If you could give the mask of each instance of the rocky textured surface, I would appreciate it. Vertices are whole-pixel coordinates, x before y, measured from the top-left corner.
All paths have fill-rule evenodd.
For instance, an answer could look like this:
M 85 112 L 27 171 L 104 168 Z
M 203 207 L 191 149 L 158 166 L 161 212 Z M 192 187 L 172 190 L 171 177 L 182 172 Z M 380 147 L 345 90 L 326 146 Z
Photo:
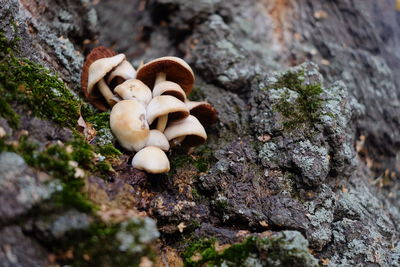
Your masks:
M 395 11 L 394 1 L 360 1 L 340 0 L 327 2 L 309 1 L 267 1 L 259 0 L 237 1 L 202 0 L 198 1 L 164 0 L 66 1 L 0 1 L 0 30 L 8 40 L 19 37 L 17 55 L 46 66 L 59 75 L 74 93 L 71 102 L 74 106 L 68 123 L 59 126 L 53 117 L 35 118 L 38 110 L 22 99 L 27 90 L 15 79 L 16 91 L 20 93 L 10 104 L 20 118 L 19 124 L 13 124 L 9 110 L 0 110 L 0 180 L 0 198 L 3 204 L 0 209 L 0 260 L 7 266 L 23 265 L 70 264 L 76 266 L 143 264 L 153 261 L 165 266 L 185 263 L 190 266 L 207 263 L 217 265 L 278 266 L 295 262 L 300 266 L 328 265 L 333 266 L 396 266 L 400 264 L 400 202 L 398 177 L 400 133 L 399 49 L 399 12 Z M 209 141 L 188 155 L 178 152 L 171 154 L 171 172 L 167 175 L 149 176 L 128 166 L 131 155 L 109 150 L 111 142 L 106 114 L 97 113 L 74 95 L 80 95 L 79 79 L 83 55 L 99 43 L 124 53 L 135 65 L 159 56 L 172 55 L 183 57 L 193 66 L 197 79 L 191 99 L 207 99 L 219 112 L 219 122 L 208 129 Z M 92 139 L 76 133 L 79 115 L 96 136 Z M 0 91 L 11 88 L 0 75 Z M 1 64 L 7 61 L 8 55 L 1 54 Z M 89 140 L 91 145 L 86 147 L 80 138 Z M 58 84 L 52 92 L 63 92 Z
M 0 211 L 1 223 L 5 224 L 11 220 L 15 220 L 27 213 L 34 205 L 50 198 L 53 192 L 57 190 L 57 181 L 49 181 L 49 184 L 45 185 L 43 183 L 50 178 L 44 173 L 36 173 L 28 167 L 23 158 L 16 154 L 11 152 L 2 152 L 0 155 L 0 193 L 2 205 Z

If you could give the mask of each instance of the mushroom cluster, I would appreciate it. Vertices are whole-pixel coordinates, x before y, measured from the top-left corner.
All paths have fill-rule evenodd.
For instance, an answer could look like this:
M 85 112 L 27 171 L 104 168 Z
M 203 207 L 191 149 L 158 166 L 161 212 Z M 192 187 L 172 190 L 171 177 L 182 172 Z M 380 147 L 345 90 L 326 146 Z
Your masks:
M 184 60 L 172 56 L 158 58 L 140 66 L 137 71 L 133 67 L 126 59 L 124 54 L 117 54 L 113 51 L 104 47 L 97 47 L 87 56 L 82 73 L 82 88 L 86 97 L 94 106 L 103 111 L 112 108 L 110 116 L 110 126 L 113 133 L 122 147 L 127 150 L 136 152 L 132 160 L 132 164 L 135 168 L 143 170 L 149 173 L 164 173 L 169 171 L 170 165 L 166 152 L 173 148 L 179 147 L 187 149 L 204 143 L 208 136 L 204 128 L 216 122 L 217 116 L 216 110 L 207 102 L 197 102 L 188 100 L 187 96 L 193 87 L 195 79 L 192 69 Z

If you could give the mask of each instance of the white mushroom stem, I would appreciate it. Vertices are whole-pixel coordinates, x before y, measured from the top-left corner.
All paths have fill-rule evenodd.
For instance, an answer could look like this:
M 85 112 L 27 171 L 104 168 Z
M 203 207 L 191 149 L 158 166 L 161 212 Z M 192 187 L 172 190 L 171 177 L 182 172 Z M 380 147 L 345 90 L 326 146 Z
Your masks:
M 108 86 L 105 81 L 103 77 L 98 83 L 98 87 L 101 93 L 104 97 L 110 106 L 112 106 L 116 103 L 113 101 L 112 100 L 115 94 L 113 94 Z
M 168 121 L 168 114 L 166 115 L 164 115 L 158 118 L 157 125 L 156 129 L 160 131 L 160 132 L 164 132 L 165 129 Z
M 172 140 L 171 142 L 171 146 L 174 147 L 180 146 L 182 142 L 183 142 L 186 137 L 187 136 L 181 136 L 179 137 L 178 137 Z
M 157 125 L 156 129 L 162 132 L 164 132 L 165 129 L 168 122 L 168 114 L 166 115 L 164 115 L 158 118 Z M 161 72 L 157 74 L 155 82 L 155 86 L 160 83 L 166 81 L 166 73 Z
M 155 81 L 155 85 L 156 85 L 161 82 L 166 81 L 166 73 L 160 72 L 161 73 L 157 73 L 156 79 Z

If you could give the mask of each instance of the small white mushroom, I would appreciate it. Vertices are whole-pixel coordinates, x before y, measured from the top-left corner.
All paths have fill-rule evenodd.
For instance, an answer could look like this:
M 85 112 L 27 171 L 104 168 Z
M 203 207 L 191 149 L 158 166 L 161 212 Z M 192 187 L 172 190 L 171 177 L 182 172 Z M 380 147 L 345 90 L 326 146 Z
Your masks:
M 110 73 L 107 79 L 107 83 L 110 84 L 112 83 L 114 79 L 116 79 L 118 84 L 130 79 L 134 79 L 136 76 L 136 71 L 132 65 L 126 60 L 124 60 Z
M 204 128 L 197 118 L 191 115 L 190 114 L 187 118 L 180 120 L 172 122 L 165 131 L 164 133 L 168 140 L 169 140 L 172 147 L 177 146 L 181 144 L 186 147 L 193 147 L 204 143 L 207 138 L 207 134 Z
M 145 64 L 139 68 L 137 74 L 137 78 L 141 80 L 150 87 L 154 89 L 158 85 L 168 80 L 169 81 L 175 83 L 181 87 L 185 93 L 189 93 L 194 83 L 194 75 L 192 70 L 190 66 L 182 59 L 175 57 L 162 57 L 151 61 Z M 169 115 L 165 114 L 159 117 L 158 122 L 157 129 L 163 131 L 168 121 L 168 116 Z M 183 102 L 185 101 L 181 99 Z
M 155 129 L 151 130 L 150 129 L 150 134 L 146 144 L 145 146 L 154 146 L 159 148 L 163 150 L 164 151 L 168 151 L 170 147 L 170 145 L 167 139 L 163 133 Z
M 130 151 L 138 151 L 144 147 L 148 139 L 150 131 L 147 123 L 146 116 L 146 111 L 144 105 L 137 100 L 133 99 L 131 100 L 123 100 L 117 103 L 113 108 L 110 115 L 110 126 L 113 133 L 116 137 L 121 146 Z
M 141 101 L 146 105 L 148 105 L 152 98 L 152 93 L 149 87 L 147 87 L 144 83 L 139 80 L 135 79 L 129 79 L 124 82 L 116 87 L 114 90 L 119 96 L 126 100 L 136 98 Z
M 146 171 L 146 172 L 156 174 L 169 172 L 170 168 L 170 164 L 168 159 L 164 151 L 157 147 L 153 146 L 149 146 L 142 149 L 136 153 L 132 160 L 132 166 L 135 168 Z
M 118 55 L 111 57 L 102 58 L 95 61 L 90 65 L 89 70 L 87 89 L 89 95 L 91 95 L 94 88 L 97 83 L 98 87 L 101 93 L 105 98 L 107 102 L 111 105 L 112 102 L 110 100 L 114 94 L 112 92 L 105 82 L 104 78 L 112 69 L 120 64 L 125 58 L 125 54 L 118 54 Z
M 176 83 L 168 81 L 162 81 L 164 82 L 157 83 L 153 89 L 153 97 L 155 97 L 161 95 L 170 95 L 175 97 L 184 102 L 186 101 L 186 94 L 182 88 Z
M 187 106 L 183 102 L 172 96 L 166 95 L 161 95 L 163 96 L 158 96 L 152 99 L 146 109 L 147 113 L 147 119 L 150 126 L 156 119 L 158 119 L 157 124 L 157 130 L 163 132 L 167 124 L 168 116 L 173 120 L 181 119 L 187 117 L 189 113 Z

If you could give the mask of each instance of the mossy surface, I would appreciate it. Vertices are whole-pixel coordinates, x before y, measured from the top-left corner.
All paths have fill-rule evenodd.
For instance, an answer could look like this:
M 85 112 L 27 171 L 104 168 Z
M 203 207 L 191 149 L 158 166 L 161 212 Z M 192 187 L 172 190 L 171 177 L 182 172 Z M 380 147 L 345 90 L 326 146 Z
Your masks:
M 0 115 L 7 119 L 10 125 L 14 127 L 18 127 L 19 117 L 12 108 L 10 104 L 14 102 L 25 105 L 36 116 L 45 118 L 53 121 L 63 126 L 74 127 L 79 116 L 79 110 L 81 102 L 77 97 L 72 94 L 60 79 L 45 68 L 26 59 L 19 58 L 14 54 L 16 49 L 16 40 L 10 41 L 6 39 L 2 33 L 0 33 Z
M 243 242 L 234 244 L 223 250 L 217 251 L 215 239 L 206 239 L 194 242 L 188 246 L 182 255 L 186 266 L 251 266 L 256 263 L 260 266 L 308 266 L 311 262 L 311 266 L 315 263 L 315 259 L 307 252 L 307 248 L 299 248 L 286 238 L 285 234 L 268 238 L 262 238 L 254 236 L 249 237 Z
M 323 104 L 324 100 L 322 97 L 323 90 L 321 85 L 317 83 L 305 83 L 304 78 L 304 72 L 302 71 L 294 72 L 296 71 L 288 71 L 280 76 L 276 82 L 268 86 L 267 89 L 274 89 L 283 90 L 283 91 L 278 101 L 274 104 L 273 108 L 282 114 L 285 119 L 283 123 L 284 128 L 290 130 L 305 124 L 308 126 L 313 125 L 317 120 L 320 114 L 321 105 Z M 290 90 L 298 94 L 294 102 L 289 102 L 290 94 Z
M 190 155 L 186 154 L 179 154 L 177 153 L 172 155 L 170 159 L 170 164 L 171 166 L 169 174 L 172 175 L 176 172 L 176 170 L 185 166 L 190 165 L 194 166 L 199 172 L 207 172 L 210 167 L 213 159 L 213 155 L 211 149 L 204 145 L 197 148 L 194 153 Z
M 205 94 L 204 93 L 201 89 L 202 88 L 196 87 L 194 87 L 190 93 L 189 92 L 188 99 L 190 99 L 192 101 L 200 101 L 205 98 Z
M 89 229 L 81 231 L 77 231 L 69 234 L 69 238 L 67 238 L 61 242 L 55 243 L 51 249 L 58 255 L 63 255 L 67 251 L 72 251 L 73 258 L 61 259 L 58 261 L 62 264 L 74 266 L 114 266 L 119 267 L 138 266 L 141 260 L 141 256 L 145 256 L 151 260 L 155 260 L 155 254 L 149 243 L 159 236 L 154 222 L 150 219 L 134 218 L 121 223 L 107 224 L 103 222 L 98 222 L 92 223 Z
M 185 251 L 182 255 L 186 266 L 221 266 L 224 264 L 228 266 L 241 266 L 248 257 L 252 254 L 258 253 L 257 242 L 262 243 L 269 243 L 268 239 L 260 239 L 255 237 L 251 237 L 240 243 L 234 244 L 222 251 L 217 252 L 216 247 L 216 239 L 207 239 L 198 241 L 191 244 Z
M 82 166 L 82 168 L 93 168 L 92 158 L 93 159 L 91 150 L 81 144 L 84 144 L 76 139 L 65 145 L 55 144 L 49 146 L 40 152 L 37 144 L 29 141 L 26 136 L 20 138 L 18 145 L 8 145 L 2 140 L 0 140 L 0 151 L 11 151 L 17 153 L 23 157 L 27 164 L 37 169 L 45 171 L 55 178 L 60 180 L 62 184 L 62 189 L 53 194 L 52 199 L 53 203 L 61 207 L 72 207 L 82 211 L 91 211 L 96 207 L 89 201 L 81 190 L 85 183 L 83 177 L 77 177 L 78 166 Z

